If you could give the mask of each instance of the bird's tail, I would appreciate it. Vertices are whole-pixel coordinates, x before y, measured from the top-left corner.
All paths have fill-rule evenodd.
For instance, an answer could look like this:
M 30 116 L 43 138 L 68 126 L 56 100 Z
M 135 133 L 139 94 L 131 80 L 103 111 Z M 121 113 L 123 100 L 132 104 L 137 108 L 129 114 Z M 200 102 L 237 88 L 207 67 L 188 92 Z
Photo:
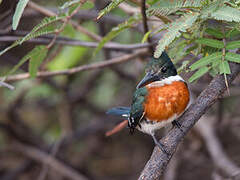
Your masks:
M 119 116 L 127 118 L 130 116 L 130 107 L 117 107 L 110 109 L 106 112 L 107 114 Z

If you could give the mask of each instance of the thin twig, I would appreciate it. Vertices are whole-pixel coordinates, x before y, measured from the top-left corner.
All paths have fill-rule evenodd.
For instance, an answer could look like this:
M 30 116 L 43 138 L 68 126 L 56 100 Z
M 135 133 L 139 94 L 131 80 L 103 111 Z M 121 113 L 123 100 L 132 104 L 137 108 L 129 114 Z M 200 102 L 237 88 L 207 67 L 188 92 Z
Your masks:
M 1 81 L 0 82 L 0 88 L 2 86 L 7 88 L 11 90 L 14 90 L 15 88 L 15 87 L 5 82 Z
M 146 0 L 141 0 L 141 12 L 143 20 L 144 34 L 146 34 L 149 30 L 147 22 L 146 9 Z M 152 55 L 154 52 L 154 50 L 152 46 L 151 47 L 150 45 L 149 50 Z M 152 41 L 151 40 L 149 36 L 148 37 L 147 39 L 149 44 L 151 44 Z
M 105 49 L 123 51 L 131 51 L 137 49 L 145 48 L 153 45 L 157 43 L 148 44 L 150 43 L 145 43 L 127 44 L 121 44 L 115 43 L 109 42 L 111 43 L 107 43 L 102 47 Z M 58 36 L 56 39 L 55 44 L 63 45 L 78 46 L 93 48 L 96 48 L 98 45 L 98 43 L 94 42 L 87 42 L 70 38 Z M 54 36 L 48 35 L 49 36 L 44 36 L 29 40 L 26 42 L 25 43 L 44 44 L 48 44 L 52 41 L 51 40 L 50 38 L 54 38 Z M 23 36 L 0 36 L 0 42 L 13 42 L 17 40 Z
M 129 55 L 125 55 L 120 57 L 113 58 L 107 61 L 101 62 L 85 65 L 80 66 L 73 68 L 65 70 L 53 71 L 52 72 L 46 71 L 42 72 L 38 72 L 36 77 L 40 78 L 53 76 L 62 75 L 68 75 L 83 71 L 89 70 L 102 68 L 110 66 L 116 64 L 125 62 L 135 58 L 139 56 L 146 55 L 148 50 L 144 49 L 143 50 L 139 50 Z M 13 81 L 17 81 L 30 78 L 30 74 L 28 73 L 23 73 L 21 74 L 8 76 L 5 81 L 6 82 Z M 2 78 L 0 78 L 0 81 L 4 79 Z
M 128 120 L 125 120 L 115 126 L 112 130 L 107 131 L 105 134 L 106 136 L 110 136 L 120 131 L 127 126 L 128 122 Z

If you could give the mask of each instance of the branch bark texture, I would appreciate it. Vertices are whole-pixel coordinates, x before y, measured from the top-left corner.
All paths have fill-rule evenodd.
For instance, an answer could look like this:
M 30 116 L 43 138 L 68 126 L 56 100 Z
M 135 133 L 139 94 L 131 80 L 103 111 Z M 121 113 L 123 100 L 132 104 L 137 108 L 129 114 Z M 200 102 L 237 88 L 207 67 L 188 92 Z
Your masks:
M 183 115 L 179 120 L 182 125 L 181 130 L 177 128 L 173 128 L 165 137 L 161 139 L 161 143 L 165 146 L 167 151 L 169 152 L 169 157 L 164 153 L 157 147 L 155 147 L 150 159 L 145 166 L 139 178 L 141 180 L 152 180 L 159 179 L 163 173 L 165 169 L 176 149 L 178 145 L 186 134 L 201 117 L 208 109 L 211 105 L 215 103 L 220 96 L 226 89 L 226 87 L 223 75 L 218 75 L 212 80 L 208 86 L 199 96 L 196 100 Z M 231 74 L 227 76 L 228 83 L 230 84 L 236 77 L 240 71 L 240 64 L 236 64 L 232 63 L 231 66 Z

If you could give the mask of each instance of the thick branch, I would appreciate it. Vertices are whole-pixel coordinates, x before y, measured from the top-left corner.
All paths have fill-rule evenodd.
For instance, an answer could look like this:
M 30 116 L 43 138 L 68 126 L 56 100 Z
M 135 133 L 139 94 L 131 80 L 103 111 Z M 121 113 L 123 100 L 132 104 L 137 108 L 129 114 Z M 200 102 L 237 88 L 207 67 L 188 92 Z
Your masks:
M 217 75 L 211 82 L 205 90 L 201 93 L 197 99 L 183 115 L 179 120 L 182 125 L 182 131 L 177 128 L 172 129 L 165 137 L 161 139 L 161 143 L 165 146 L 170 155 L 168 156 L 160 151 L 158 147 L 155 147 L 152 155 L 150 159 L 147 163 L 139 178 L 139 179 L 143 180 L 148 180 L 158 179 L 163 173 L 178 145 L 186 134 L 200 118 L 212 104 L 216 102 L 219 97 L 226 89 L 224 78 L 222 75 Z M 232 74 L 228 75 L 227 78 L 229 84 L 234 80 L 240 71 L 240 64 L 233 64 L 232 62 L 231 66 Z

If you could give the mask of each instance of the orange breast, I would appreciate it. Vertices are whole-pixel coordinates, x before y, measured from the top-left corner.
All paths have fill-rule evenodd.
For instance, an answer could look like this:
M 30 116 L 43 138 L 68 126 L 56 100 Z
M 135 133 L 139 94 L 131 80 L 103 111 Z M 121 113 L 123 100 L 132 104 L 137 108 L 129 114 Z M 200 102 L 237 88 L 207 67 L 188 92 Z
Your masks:
M 170 84 L 166 84 L 163 86 L 147 86 L 148 92 L 148 94 L 145 101 L 144 107 L 145 113 L 145 117 L 149 119 L 150 120 L 157 121 L 161 121 L 166 120 L 175 114 L 179 115 L 184 111 L 188 104 L 190 99 L 189 92 L 187 85 L 183 82 L 179 81 L 175 81 Z

